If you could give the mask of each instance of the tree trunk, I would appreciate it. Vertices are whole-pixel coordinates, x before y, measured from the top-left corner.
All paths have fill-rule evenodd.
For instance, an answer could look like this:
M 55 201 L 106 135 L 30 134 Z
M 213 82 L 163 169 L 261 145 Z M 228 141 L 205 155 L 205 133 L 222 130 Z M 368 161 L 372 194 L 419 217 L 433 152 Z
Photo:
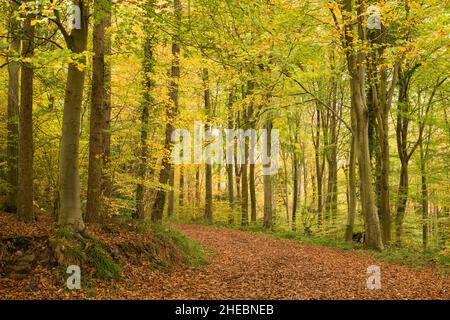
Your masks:
M 354 132 L 352 135 L 349 164 L 347 170 L 347 176 L 348 212 L 347 223 L 345 233 L 345 241 L 352 242 L 354 222 L 356 210 L 356 146 L 357 141 L 355 133 L 356 129 L 353 118 L 355 117 L 352 115 L 352 128 Z
M 316 133 L 314 138 L 315 158 L 316 171 L 317 193 L 317 214 L 318 224 L 319 228 L 322 224 L 323 216 L 323 186 L 322 188 L 323 179 L 324 165 L 323 156 L 321 156 L 320 147 L 320 139 L 321 117 L 320 112 L 317 108 L 316 113 Z
M 271 162 L 262 165 L 267 168 L 269 172 L 267 172 L 268 174 L 263 175 L 264 193 L 264 219 L 263 226 L 268 229 L 273 227 L 273 209 L 272 202 L 273 198 L 272 181 L 272 176 L 270 173 Z M 267 137 L 267 146 L 266 144 L 267 152 L 267 156 L 270 160 L 271 154 L 271 146 L 272 142 L 271 140 L 272 120 L 268 119 L 266 123 Z
M 103 202 L 103 212 L 106 216 L 110 211 L 110 200 L 113 187 L 113 181 L 110 163 L 111 147 L 111 113 L 112 109 L 111 92 L 111 63 L 106 58 L 111 56 L 111 36 L 110 32 L 106 32 L 105 37 L 104 50 L 105 54 L 104 77 L 104 93 L 103 116 L 103 123 L 102 138 L 103 142 L 102 161 L 103 165 L 102 176 L 102 193 L 104 201 Z M 105 24 L 108 29 L 111 25 L 111 20 L 112 2 L 111 0 L 107 0 L 108 2 L 105 6 Z
M 154 99 L 152 95 L 152 91 L 155 85 L 155 82 L 152 78 L 154 71 L 155 64 L 153 44 L 153 35 L 147 31 L 144 49 L 144 59 L 143 63 L 144 77 L 144 89 L 142 102 L 141 125 L 140 150 L 140 159 L 138 170 L 138 182 L 136 188 L 136 209 L 133 215 L 133 218 L 138 219 L 145 219 L 145 209 L 144 200 L 146 188 L 145 187 L 145 182 L 147 175 L 147 164 L 149 155 L 148 144 L 149 120 L 149 112 L 150 106 L 154 103 Z M 149 15 L 154 11 L 153 6 L 153 0 L 149 0 L 147 10 L 149 11 Z
M 364 77 L 360 77 L 356 79 L 352 78 L 352 95 L 355 100 L 356 112 L 357 143 L 359 147 L 358 158 L 360 180 L 361 202 L 362 210 L 365 214 L 366 244 L 379 249 L 383 248 L 381 233 L 374 192 L 372 184 L 373 178 L 371 170 L 370 159 L 368 133 L 368 123 L 367 108 L 364 107 L 365 101 L 363 97 Z
M 255 164 L 249 164 L 249 180 L 250 198 L 251 218 L 251 223 L 255 224 L 256 222 L 256 201 L 255 180 Z
M 379 249 L 383 249 L 383 245 L 379 220 L 376 203 L 374 190 L 372 185 L 373 179 L 370 163 L 369 138 L 368 135 L 368 111 L 365 96 L 365 69 L 364 65 L 365 55 L 360 48 L 356 48 L 354 43 L 355 33 L 355 27 L 349 20 L 353 11 L 352 0 L 345 0 L 344 5 L 344 10 L 347 15 L 344 22 L 345 31 L 343 40 L 346 51 L 347 66 L 350 77 L 350 85 L 352 108 L 355 112 L 356 128 L 356 136 L 358 148 L 358 158 L 360 182 L 361 204 L 362 210 L 365 215 L 365 224 L 366 236 L 365 241 L 367 245 Z M 363 14 L 364 8 L 362 2 L 358 1 L 356 8 L 357 17 L 357 28 L 358 38 L 363 40 L 365 39 Z
M 200 167 L 198 167 L 196 171 L 195 180 L 195 201 L 197 206 L 199 206 L 201 205 L 201 201 L 200 194 L 201 193 L 200 188 L 201 188 L 200 183 Z
M 86 214 L 85 218 L 86 222 L 100 222 L 103 215 L 103 202 L 102 189 L 104 143 L 103 136 L 105 116 L 104 114 L 105 94 L 105 28 L 107 27 L 108 21 L 104 11 L 102 0 L 96 0 L 94 3 L 94 11 L 95 19 L 93 34 L 93 49 L 94 53 L 92 65 L 92 85 L 91 100 L 90 123 L 89 146 L 89 163 L 88 178 L 87 195 Z
M 212 162 L 211 164 L 212 159 L 206 159 L 205 170 L 205 211 L 204 216 L 206 221 L 211 222 L 212 220 Z M 207 116 L 207 122 L 205 125 L 205 131 L 210 130 L 211 112 L 212 112 L 211 107 L 210 93 L 209 84 L 209 76 L 208 71 L 205 67 L 203 70 L 204 94 L 204 100 L 205 112 Z
M 19 125 L 19 136 L 18 191 L 17 212 L 19 219 L 26 222 L 30 222 L 34 221 L 33 192 L 33 119 L 32 115 L 33 101 L 33 81 L 34 73 L 33 66 L 28 63 L 23 63 L 21 70 L 20 102 Z M 22 46 L 22 57 L 27 58 L 32 57 L 34 52 L 34 28 L 31 24 L 32 16 L 27 16 L 24 21 L 23 32 L 24 38 Z
M 227 182 L 228 194 L 228 198 L 231 210 L 232 209 L 234 209 L 234 192 L 233 187 L 234 183 L 233 178 L 233 164 L 228 164 L 226 165 L 227 175 Z
M 174 202 L 175 196 L 174 191 L 175 173 L 175 169 L 173 165 L 170 165 L 169 174 L 169 182 L 168 201 L 168 211 L 167 213 L 169 217 L 173 216 L 174 212 L 174 207 L 175 203 Z M 169 162 L 170 164 L 170 159 Z
M 398 246 L 402 246 L 403 225 L 404 217 L 406 209 L 406 203 L 407 203 L 409 183 L 408 166 L 407 162 L 403 161 L 402 160 L 400 172 L 400 177 L 398 189 L 397 203 L 396 222 L 396 243 Z
M 229 163 L 226 164 L 227 180 L 228 198 L 230 206 L 230 207 L 233 211 L 234 208 L 234 191 L 233 168 L 233 164 Z M 233 122 L 233 112 L 232 108 L 233 100 L 234 88 L 231 88 L 228 99 L 227 103 L 228 107 L 228 128 L 231 129 L 234 127 Z
M 245 157 L 244 163 L 240 165 L 240 169 L 241 191 L 241 225 L 245 226 L 246 225 L 248 224 L 248 182 L 247 171 L 248 165 L 247 167 L 248 151 L 248 143 L 246 140 L 244 144 L 245 151 L 244 152 L 245 154 L 244 159 Z M 248 121 L 247 120 L 245 116 L 245 110 L 244 112 L 244 122 Z
M 383 244 L 389 244 L 391 240 L 391 221 L 390 206 L 389 183 L 390 164 L 389 161 L 389 147 L 388 124 L 388 113 L 383 115 L 382 128 L 380 131 L 381 167 L 380 178 L 380 218 L 382 226 Z
M 409 100 L 408 95 L 410 78 L 412 74 L 406 74 L 401 69 L 400 74 L 399 89 L 397 118 L 396 135 L 398 153 L 401 165 L 397 197 L 396 212 L 396 245 L 401 247 L 402 243 L 403 223 L 405 213 L 408 194 L 408 167 L 409 157 L 407 147 L 408 149 L 408 142 L 409 116 L 408 118 L 409 110 Z
M 18 126 L 19 118 L 19 76 L 20 66 L 18 62 L 10 60 L 8 62 L 8 91 L 7 114 L 7 176 L 8 188 L 6 194 L 5 205 L 4 210 L 8 212 L 16 212 L 17 208 L 18 169 L 18 148 L 19 130 Z M 11 2 L 10 9 L 11 15 L 9 21 L 9 26 L 8 35 L 11 38 L 9 48 L 12 54 L 17 54 L 20 50 L 20 40 L 17 34 L 20 28 L 18 20 L 13 17 L 13 13 L 17 10 L 18 6 L 15 2 Z
M 180 207 L 183 206 L 184 202 L 184 172 L 183 167 L 184 166 L 180 165 L 180 169 L 179 184 L 179 197 L 178 202 Z
M 84 230 L 84 225 L 81 208 L 80 189 L 79 160 L 79 142 L 82 104 L 85 74 L 84 69 L 80 70 L 75 63 L 70 63 L 68 68 L 63 115 L 63 121 L 60 154 L 60 206 L 58 222 L 62 225 L 70 225 L 74 230 L 79 231 Z M 81 17 L 81 29 L 72 29 L 71 33 L 66 40 L 69 49 L 75 53 L 81 53 L 87 50 L 87 41 L 89 12 L 88 7 L 85 3 L 80 1 Z M 85 60 L 81 59 L 81 63 L 85 64 Z
M 424 151 L 423 143 L 423 139 L 421 139 L 420 144 L 420 163 L 421 185 L 421 192 L 422 226 L 422 236 L 423 250 L 426 251 L 428 250 L 428 233 L 429 235 L 428 226 L 428 187 L 426 171 L 426 164 L 428 152 L 428 143 Z
M 298 160 L 296 155 L 294 154 L 292 158 L 293 158 L 293 193 L 292 198 L 293 196 L 292 203 L 292 230 L 295 231 L 296 229 L 297 210 L 299 194 L 298 190 L 299 188 L 299 165 Z M 295 149 L 294 152 L 295 154 Z
M 180 52 L 179 39 L 179 35 L 177 34 L 173 36 L 172 51 L 172 56 L 171 79 L 169 87 L 169 93 L 170 105 L 167 105 L 166 112 L 165 142 L 164 146 L 169 155 L 162 158 L 162 168 L 159 177 L 159 184 L 166 185 L 169 181 L 169 213 L 173 208 L 173 197 L 170 197 L 170 193 L 173 192 L 173 179 L 169 179 L 173 176 L 171 166 L 170 156 L 172 148 L 171 136 L 174 129 L 173 122 L 178 111 L 178 82 L 180 75 L 180 63 L 179 58 Z M 157 190 L 152 212 L 152 220 L 159 223 L 162 219 L 166 198 L 166 190 Z M 180 0 L 174 0 L 174 9 L 177 21 L 176 22 L 179 28 L 181 22 L 181 4 Z

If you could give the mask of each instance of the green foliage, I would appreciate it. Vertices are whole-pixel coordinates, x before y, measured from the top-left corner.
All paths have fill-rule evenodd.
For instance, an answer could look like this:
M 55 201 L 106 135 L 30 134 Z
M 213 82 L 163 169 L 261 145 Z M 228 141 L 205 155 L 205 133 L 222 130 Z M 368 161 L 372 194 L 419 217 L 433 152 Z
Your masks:
M 86 274 L 86 279 L 93 277 L 103 279 L 117 279 L 120 277 L 121 269 L 120 265 L 112 258 L 106 246 L 94 239 L 88 239 L 84 238 L 80 235 L 75 235 L 72 229 L 68 226 L 60 226 L 54 230 L 50 241 L 54 248 L 64 248 L 63 252 L 65 262 L 77 264 L 81 266 L 83 265 L 90 269 L 94 270 L 92 274 Z
M 405 248 L 387 247 L 385 251 L 379 252 L 370 252 L 371 255 L 389 262 L 403 264 L 409 266 L 413 268 L 419 269 L 436 265 L 441 272 L 445 274 L 450 274 L 450 256 L 436 252 L 430 251 L 426 252 L 414 250 L 409 249 Z
M 87 250 L 87 254 L 89 261 L 90 265 L 94 267 L 95 271 L 94 276 L 101 279 L 117 279 L 120 277 L 121 269 L 120 265 L 113 260 L 105 247 L 99 241 L 95 241 Z
M 58 229 L 57 227 L 53 233 L 53 237 L 54 239 L 58 239 L 73 240 L 74 238 L 74 233 L 71 227 L 66 225 L 64 226 L 59 226 Z
M 204 250 L 198 242 L 190 239 L 185 236 L 180 232 L 172 228 L 162 225 L 157 225 L 157 224 L 153 226 L 153 230 L 157 236 L 162 240 L 166 242 L 172 242 L 182 253 L 184 257 L 186 263 L 191 266 L 197 267 L 201 266 L 206 265 L 208 261 Z

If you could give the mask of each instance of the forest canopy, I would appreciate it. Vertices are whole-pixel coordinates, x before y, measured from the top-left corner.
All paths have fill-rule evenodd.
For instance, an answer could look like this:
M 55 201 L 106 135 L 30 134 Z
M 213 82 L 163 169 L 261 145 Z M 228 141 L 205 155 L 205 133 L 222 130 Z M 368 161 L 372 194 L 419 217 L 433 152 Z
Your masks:
M 334 0 L 126 0 L 0 0 L 0 119 L 0 192 L 4 211 L 15 213 L 23 222 L 34 223 L 39 217 L 37 208 L 52 216 L 58 224 L 82 232 L 86 223 L 104 223 L 116 219 L 150 220 L 154 223 L 177 220 L 231 225 L 255 225 L 270 230 L 289 230 L 307 236 L 316 236 L 350 242 L 358 241 L 378 250 L 396 246 L 448 254 L 450 133 L 449 118 L 449 25 L 448 2 L 437 0 Z M 243 148 L 244 164 L 236 160 L 237 149 L 227 162 L 175 163 L 172 158 L 175 141 L 172 136 L 177 129 L 190 130 L 193 150 L 206 149 L 215 141 L 211 129 L 267 130 L 266 145 L 279 143 L 277 171 L 263 170 L 272 163 L 251 163 L 253 145 L 246 139 Z M 202 122 L 203 144 L 194 146 L 194 122 Z

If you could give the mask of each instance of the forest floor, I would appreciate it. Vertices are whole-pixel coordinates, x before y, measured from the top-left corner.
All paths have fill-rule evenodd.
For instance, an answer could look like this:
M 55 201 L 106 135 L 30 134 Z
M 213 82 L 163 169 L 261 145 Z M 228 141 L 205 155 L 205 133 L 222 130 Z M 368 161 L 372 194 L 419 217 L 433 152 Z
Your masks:
M 208 254 L 209 264 L 195 267 L 180 264 L 164 270 L 141 265 L 126 264 L 123 268 L 121 277 L 117 280 L 106 280 L 92 279 L 90 287 L 69 291 L 53 280 L 54 276 L 49 270 L 35 269 L 32 274 L 20 279 L 0 276 L 0 299 L 446 299 L 450 299 L 450 282 L 448 277 L 439 273 L 433 268 L 417 270 L 404 266 L 386 262 L 353 250 L 348 251 L 301 243 L 291 240 L 277 239 L 272 236 L 210 226 L 187 224 L 170 224 L 190 238 L 199 241 Z M 371 290 L 367 288 L 367 268 L 371 265 L 378 265 L 381 269 L 381 290 Z M 0 232 L 11 222 L 11 216 L 0 213 Z M 38 232 L 46 232 L 42 224 L 32 228 Z

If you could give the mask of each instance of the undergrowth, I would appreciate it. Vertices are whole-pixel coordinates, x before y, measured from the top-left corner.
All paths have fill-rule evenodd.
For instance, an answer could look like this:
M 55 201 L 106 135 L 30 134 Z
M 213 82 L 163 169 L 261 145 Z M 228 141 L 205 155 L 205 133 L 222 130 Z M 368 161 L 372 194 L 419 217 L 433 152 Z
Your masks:
M 180 232 L 166 225 L 160 224 L 156 224 L 148 222 L 141 222 L 138 228 L 142 231 L 146 232 L 150 231 L 164 243 L 170 244 L 180 252 L 184 261 L 182 262 L 188 265 L 194 267 L 199 267 L 207 264 L 208 262 L 207 257 L 204 250 L 200 244 L 196 241 L 188 238 Z
M 119 262 L 113 259 L 106 245 L 95 239 L 87 238 L 75 234 L 70 227 L 62 226 L 54 230 L 53 235 L 50 239 L 50 243 L 56 248 L 61 248 L 58 250 L 63 252 L 59 262 L 69 265 L 70 264 L 76 264 L 85 267 L 81 270 L 93 270 L 85 275 L 89 277 L 101 279 L 119 279 L 121 272 L 121 267 Z

